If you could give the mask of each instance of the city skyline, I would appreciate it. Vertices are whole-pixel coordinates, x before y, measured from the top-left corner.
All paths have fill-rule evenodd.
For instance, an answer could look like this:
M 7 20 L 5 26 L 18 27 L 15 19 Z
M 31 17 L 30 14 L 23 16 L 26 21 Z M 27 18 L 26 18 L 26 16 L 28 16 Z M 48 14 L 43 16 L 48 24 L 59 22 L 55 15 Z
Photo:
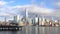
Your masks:
M 1 18 L 3 16 L 7 16 L 8 17 L 9 16 L 8 20 L 9 19 L 14 18 L 12 16 L 16 15 L 20 15 L 20 16 L 26 13 L 23 12 L 25 11 L 24 8 L 27 8 L 29 13 L 31 14 L 31 13 L 35 14 L 44 15 L 52 15 L 53 16 L 54 15 L 59 16 L 60 14 L 60 9 L 59 11 L 60 5 L 60 0 L 0 0 L 0 16 L 0 21 L 2 19 L 3 21 L 3 18 Z

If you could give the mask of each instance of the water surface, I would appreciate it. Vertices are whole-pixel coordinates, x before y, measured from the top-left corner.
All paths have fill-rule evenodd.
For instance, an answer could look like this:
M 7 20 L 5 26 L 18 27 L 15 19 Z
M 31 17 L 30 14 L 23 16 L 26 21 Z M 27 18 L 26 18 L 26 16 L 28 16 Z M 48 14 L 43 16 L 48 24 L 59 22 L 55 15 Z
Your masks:
M 26 26 L 21 29 L 23 30 L 15 31 L 0 31 L 0 34 L 60 34 L 60 27 L 42 27 L 38 26 L 40 27 L 36 26 Z

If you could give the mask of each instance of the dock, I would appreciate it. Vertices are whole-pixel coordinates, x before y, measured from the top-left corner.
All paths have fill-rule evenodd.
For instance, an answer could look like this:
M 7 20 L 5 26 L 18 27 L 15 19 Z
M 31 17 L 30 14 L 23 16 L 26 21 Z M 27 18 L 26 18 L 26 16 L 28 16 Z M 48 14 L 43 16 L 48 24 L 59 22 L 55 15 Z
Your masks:
M 0 26 L 0 31 L 15 31 L 22 30 L 22 26 Z

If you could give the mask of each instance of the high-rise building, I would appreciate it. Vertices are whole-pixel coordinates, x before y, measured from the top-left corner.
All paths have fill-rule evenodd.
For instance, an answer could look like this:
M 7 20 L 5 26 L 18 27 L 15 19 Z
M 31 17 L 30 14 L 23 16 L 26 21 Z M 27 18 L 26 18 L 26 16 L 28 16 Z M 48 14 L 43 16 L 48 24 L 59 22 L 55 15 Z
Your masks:
M 43 17 L 41 20 L 41 25 L 45 25 L 45 19 Z
M 28 23 L 28 11 L 29 10 L 25 9 L 25 15 L 26 19 L 25 17 L 26 21 L 25 19 L 26 23 Z
M 32 18 L 29 18 L 29 25 L 32 25 Z
M 35 18 L 32 19 L 32 23 L 34 26 L 35 22 Z
M 5 24 L 6 22 L 6 16 L 5 18 Z
M 35 23 L 38 23 L 38 17 L 35 17 Z
M 39 20 L 38 22 L 39 17 L 33 17 L 32 22 L 32 24 L 36 25 L 34 24 L 38 25 L 39 23 L 38 24 Z
M 39 25 L 41 25 L 42 24 L 41 19 L 40 17 L 39 19 Z
M 19 15 L 15 15 L 17 16 L 14 16 L 14 22 L 19 22 L 20 18 Z

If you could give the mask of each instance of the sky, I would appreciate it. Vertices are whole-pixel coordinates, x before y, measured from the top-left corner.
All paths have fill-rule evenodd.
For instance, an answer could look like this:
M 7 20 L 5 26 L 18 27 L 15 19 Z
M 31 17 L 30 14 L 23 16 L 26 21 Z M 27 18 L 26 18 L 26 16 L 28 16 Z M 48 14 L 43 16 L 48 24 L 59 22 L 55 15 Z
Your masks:
M 4 20 L 4 17 L 7 17 L 7 19 L 11 19 L 11 17 L 13 17 L 15 15 L 24 15 L 25 14 L 24 10 L 25 12 L 25 7 L 30 14 L 33 13 L 34 14 L 45 15 L 49 15 L 54 16 L 52 15 L 59 16 L 60 16 L 60 0 L 0 0 L 0 20 Z

